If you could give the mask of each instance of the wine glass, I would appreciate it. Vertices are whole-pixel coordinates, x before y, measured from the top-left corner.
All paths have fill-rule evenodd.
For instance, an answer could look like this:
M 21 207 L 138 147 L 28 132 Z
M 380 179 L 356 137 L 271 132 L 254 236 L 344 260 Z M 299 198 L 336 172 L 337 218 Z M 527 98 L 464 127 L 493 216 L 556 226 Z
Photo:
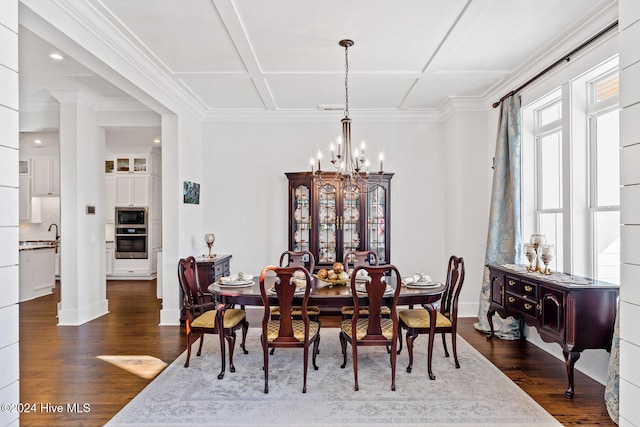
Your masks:
M 524 249 L 525 255 L 529 262 L 529 266 L 526 267 L 527 271 L 531 272 L 535 271 L 535 267 L 533 265 L 534 260 L 536 260 L 537 255 L 535 247 L 533 243 L 525 243 L 524 245 Z
M 552 261 L 554 257 L 555 251 L 554 245 L 550 244 L 544 244 L 539 246 L 540 257 L 543 262 L 545 266 L 543 273 L 549 275 L 553 272 L 548 268 L 548 264 Z
M 211 253 L 212 248 L 215 241 L 215 235 L 212 233 L 208 233 L 206 234 L 205 235 L 205 243 L 207 244 L 209 251 L 209 258 L 215 258 L 215 254 Z

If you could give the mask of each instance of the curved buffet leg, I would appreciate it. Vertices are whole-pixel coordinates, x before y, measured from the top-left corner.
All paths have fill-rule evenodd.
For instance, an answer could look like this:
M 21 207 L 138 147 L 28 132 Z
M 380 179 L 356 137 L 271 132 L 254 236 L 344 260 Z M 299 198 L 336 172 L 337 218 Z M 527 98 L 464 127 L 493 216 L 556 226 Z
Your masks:
M 493 310 L 489 309 L 487 313 L 487 320 L 489 324 L 490 328 L 490 330 L 486 338 L 488 341 L 491 340 L 494 333 L 493 317 L 495 313 L 495 310 Z
M 571 352 L 563 351 L 563 355 L 565 360 L 568 378 L 568 388 L 565 392 L 565 398 L 574 398 L 574 365 L 576 361 L 580 358 L 581 352 Z

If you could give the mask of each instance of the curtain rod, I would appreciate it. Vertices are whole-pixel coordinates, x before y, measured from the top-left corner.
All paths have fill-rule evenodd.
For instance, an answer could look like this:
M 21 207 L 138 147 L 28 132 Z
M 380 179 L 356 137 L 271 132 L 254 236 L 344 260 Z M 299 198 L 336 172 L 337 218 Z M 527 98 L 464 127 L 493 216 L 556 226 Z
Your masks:
M 593 36 L 552 64 L 531 78 L 523 84 L 505 95 L 498 101 L 492 104 L 492 108 L 497 108 L 503 100 L 517 93 L 532 83 L 558 65 L 564 62 L 569 62 L 571 58 L 570 57 L 605 34 L 619 25 L 617 20 Z

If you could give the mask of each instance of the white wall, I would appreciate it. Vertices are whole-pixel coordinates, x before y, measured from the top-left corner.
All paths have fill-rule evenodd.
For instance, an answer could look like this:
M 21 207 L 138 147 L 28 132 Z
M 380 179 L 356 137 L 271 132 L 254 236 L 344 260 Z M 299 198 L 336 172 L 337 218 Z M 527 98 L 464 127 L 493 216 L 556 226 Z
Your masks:
M 621 150 L 620 154 L 621 194 L 621 258 L 622 262 L 620 304 L 620 415 L 619 426 L 640 425 L 640 368 L 638 364 L 640 357 L 640 330 L 637 326 L 640 322 L 640 191 L 640 111 L 640 52 L 637 47 L 640 42 L 640 3 L 635 0 L 620 0 L 620 105 L 622 109 L 620 117 Z
M 0 337 L 0 402 L 17 404 L 19 400 L 19 335 L 18 290 L 18 161 L 19 144 L 18 131 L 18 0 L 3 0 L 0 4 L 0 206 L 0 263 L 0 323 L 2 330 Z M 18 425 L 18 412 L 0 411 L 0 425 Z
M 444 219 L 444 248 L 445 258 L 451 255 L 462 256 L 465 261 L 465 280 L 459 301 L 459 315 L 465 317 L 477 316 L 479 298 L 483 275 L 488 224 L 492 169 L 490 160 L 495 150 L 496 126 L 492 127 L 493 132 L 489 136 L 486 110 L 474 112 L 459 112 L 455 114 L 444 123 L 444 137 L 443 156 L 444 172 L 441 180 L 445 190 L 444 202 L 442 207 Z
M 282 251 L 287 250 L 287 180 L 284 172 L 309 171 L 309 159 L 320 147 L 328 156 L 328 144 L 340 134 L 339 117 L 327 119 L 314 118 L 275 122 L 215 123 L 205 124 L 202 154 L 203 182 L 201 189 L 201 202 L 203 207 L 202 232 L 212 232 L 216 235 L 215 252 L 232 254 L 231 269 L 257 273 L 265 266 L 277 262 Z M 441 123 L 377 122 L 370 118 L 352 115 L 353 142 L 365 139 L 374 157 L 380 149 L 385 153 L 384 170 L 396 173 L 391 182 L 391 260 L 404 276 L 420 270 L 443 281 L 449 254 L 445 252 L 444 210 L 445 172 L 442 156 L 444 143 Z M 206 248 L 203 239 L 198 234 L 194 253 L 203 254 Z

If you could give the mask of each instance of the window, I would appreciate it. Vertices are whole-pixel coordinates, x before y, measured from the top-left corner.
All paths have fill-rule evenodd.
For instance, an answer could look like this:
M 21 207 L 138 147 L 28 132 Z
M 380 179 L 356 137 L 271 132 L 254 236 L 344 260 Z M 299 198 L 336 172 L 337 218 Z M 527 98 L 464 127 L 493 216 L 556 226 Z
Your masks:
M 564 84 L 559 88 L 523 108 L 522 169 L 523 235 L 544 234 L 548 243 L 555 245 L 556 257 L 548 266 L 553 270 L 591 277 L 619 284 L 620 268 L 620 214 L 618 84 L 617 57 Z

